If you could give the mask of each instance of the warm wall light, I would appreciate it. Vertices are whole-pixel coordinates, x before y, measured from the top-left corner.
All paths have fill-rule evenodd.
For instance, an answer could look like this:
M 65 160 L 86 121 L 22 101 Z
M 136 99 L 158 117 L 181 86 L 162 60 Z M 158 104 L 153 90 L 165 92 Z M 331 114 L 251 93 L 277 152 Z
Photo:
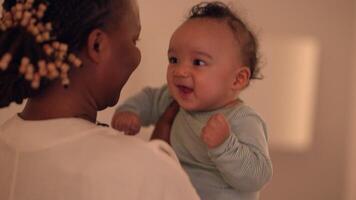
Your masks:
M 244 100 L 258 111 L 265 119 L 269 128 L 269 140 L 271 148 L 286 151 L 293 151 L 302 152 L 307 150 L 311 145 L 313 137 L 313 131 L 316 95 L 316 89 L 318 81 L 319 56 L 320 50 L 318 43 L 315 39 L 308 37 L 269 36 L 264 38 L 261 43 L 262 63 L 262 72 L 265 77 L 262 81 L 252 82 L 251 86 L 242 95 Z

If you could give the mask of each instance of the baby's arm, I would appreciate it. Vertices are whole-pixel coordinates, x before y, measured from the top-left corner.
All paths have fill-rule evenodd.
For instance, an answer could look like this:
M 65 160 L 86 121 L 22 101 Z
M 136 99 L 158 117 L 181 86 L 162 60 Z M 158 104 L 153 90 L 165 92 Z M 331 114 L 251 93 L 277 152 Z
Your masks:
M 233 124 L 231 129 L 224 117 L 221 119 L 222 114 L 219 118 L 215 116 L 216 120 L 211 121 L 214 116 L 208 121 L 207 126 L 203 129 L 202 138 L 209 148 L 209 155 L 217 167 L 226 182 L 227 182 L 238 191 L 244 191 L 248 192 L 260 190 L 269 180 L 272 175 L 272 166 L 268 151 L 267 140 L 262 120 L 257 116 L 253 115 L 238 119 L 238 124 Z M 219 143 L 219 136 L 223 135 L 224 140 Z M 206 138 L 210 138 L 210 145 L 209 142 Z
M 118 107 L 112 119 L 111 123 L 113 128 L 123 131 L 128 134 L 136 134 L 140 129 L 141 125 L 146 126 L 150 125 L 155 124 L 158 119 L 172 100 L 170 97 L 166 86 L 159 88 L 155 88 L 147 87 L 137 94 L 129 98 L 122 104 Z

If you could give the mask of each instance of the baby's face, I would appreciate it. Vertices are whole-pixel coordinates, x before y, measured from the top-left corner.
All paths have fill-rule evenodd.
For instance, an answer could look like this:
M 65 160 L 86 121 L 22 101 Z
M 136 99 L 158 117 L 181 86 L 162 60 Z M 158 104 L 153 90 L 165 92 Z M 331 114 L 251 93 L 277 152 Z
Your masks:
M 223 107 L 235 100 L 237 92 L 233 85 L 236 81 L 236 74 L 241 66 L 240 51 L 238 42 L 230 28 L 225 22 L 212 19 L 198 19 L 190 19 L 184 23 L 176 30 L 171 39 L 168 52 L 169 64 L 167 72 L 167 80 L 169 89 L 172 95 L 183 108 L 190 111 L 207 111 Z

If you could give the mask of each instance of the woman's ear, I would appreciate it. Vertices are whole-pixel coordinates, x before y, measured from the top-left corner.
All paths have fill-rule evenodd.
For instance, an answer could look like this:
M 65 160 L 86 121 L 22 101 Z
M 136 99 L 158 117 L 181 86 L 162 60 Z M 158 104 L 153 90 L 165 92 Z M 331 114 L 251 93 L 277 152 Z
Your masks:
M 251 74 L 251 73 L 250 69 L 246 66 L 241 66 L 243 67 L 238 67 L 238 68 L 235 72 L 235 79 L 233 83 L 233 87 L 231 87 L 235 90 L 241 90 L 248 86 Z
M 106 33 L 99 29 L 95 29 L 89 34 L 87 42 L 87 50 L 90 60 L 97 64 L 105 60 L 109 54 L 110 46 L 109 37 Z

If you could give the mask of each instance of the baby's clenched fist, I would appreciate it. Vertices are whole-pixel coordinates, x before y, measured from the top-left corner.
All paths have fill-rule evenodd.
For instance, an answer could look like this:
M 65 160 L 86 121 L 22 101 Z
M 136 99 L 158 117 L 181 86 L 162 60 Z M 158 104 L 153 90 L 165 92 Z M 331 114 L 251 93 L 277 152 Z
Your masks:
M 140 118 L 139 117 L 136 113 L 130 112 L 116 112 L 113 117 L 112 120 L 111 124 L 113 128 L 123 132 L 127 135 L 135 135 L 138 133 L 139 133 L 141 126 Z
M 230 127 L 227 121 L 223 115 L 221 114 L 216 114 L 212 116 L 211 116 L 205 126 L 202 130 L 201 138 L 206 145 L 210 148 L 214 148 L 219 146 L 220 145 L 229 137 L 230 133 Z

